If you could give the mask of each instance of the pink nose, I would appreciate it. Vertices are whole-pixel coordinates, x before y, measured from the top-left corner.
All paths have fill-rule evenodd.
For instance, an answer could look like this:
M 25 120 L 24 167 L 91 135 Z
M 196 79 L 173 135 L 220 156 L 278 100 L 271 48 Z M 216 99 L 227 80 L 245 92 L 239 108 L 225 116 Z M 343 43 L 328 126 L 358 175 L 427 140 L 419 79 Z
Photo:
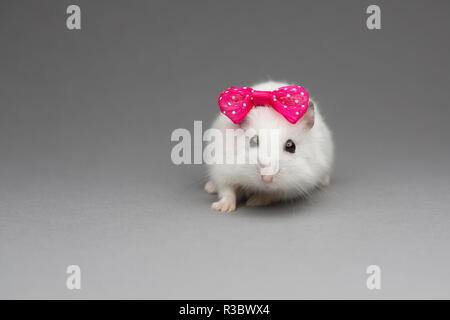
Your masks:
M 271 183 L 273 180 L 273 175 L 261 175 L 261 178 L 264 183 Z

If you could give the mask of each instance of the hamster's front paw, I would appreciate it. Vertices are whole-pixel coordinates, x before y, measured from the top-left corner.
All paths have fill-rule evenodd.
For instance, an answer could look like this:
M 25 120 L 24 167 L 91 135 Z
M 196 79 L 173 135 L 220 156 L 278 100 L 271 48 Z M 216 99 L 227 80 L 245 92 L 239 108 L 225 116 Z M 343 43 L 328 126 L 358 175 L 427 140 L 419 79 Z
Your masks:
M 223 198 L 218 201 L 213 203 L 212 205 L 212 209 L 213 209 L 220 212 L 231 212 L 236 210 L 236 203 L 235 199 Z
M 205 188 L 205 191 L 209 194 L 216 194 L 217 192 L 215 184 L 211 181 L 208 181 L 205 185 L 204 190 Z

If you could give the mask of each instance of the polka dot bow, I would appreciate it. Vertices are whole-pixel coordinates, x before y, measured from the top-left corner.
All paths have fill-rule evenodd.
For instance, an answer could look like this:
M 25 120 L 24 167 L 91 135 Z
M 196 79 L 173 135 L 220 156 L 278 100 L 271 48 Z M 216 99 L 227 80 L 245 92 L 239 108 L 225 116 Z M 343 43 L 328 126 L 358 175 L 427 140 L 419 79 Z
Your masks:
M 218 102 L 221 112 L 229 118 L 236 124 L 239 124 L 246 116 L 251 109 L 256 106 L 270 106 L 286 118 L 290 123 L 294 124 L 306 113 L 308 106 L 309 96 L 306 90 L 299 86 L 285 86 L 273 91 L 258 91 L 251 88 L 244 87 L 242 88 L 232 87 L 222 93 L 219 97 Z

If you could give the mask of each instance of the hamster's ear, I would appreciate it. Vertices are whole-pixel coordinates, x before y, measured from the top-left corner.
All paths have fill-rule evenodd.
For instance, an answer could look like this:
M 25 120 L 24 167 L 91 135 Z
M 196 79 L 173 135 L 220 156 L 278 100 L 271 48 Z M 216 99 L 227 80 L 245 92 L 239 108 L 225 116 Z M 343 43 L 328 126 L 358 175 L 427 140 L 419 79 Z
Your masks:
M 308 109 L 301 119 L 302 123 L 304 123 L 306 128 L 309 130 L 310 129 L 314 126 L 315 110 L 314 103 L 310 100 L 308 103 Z

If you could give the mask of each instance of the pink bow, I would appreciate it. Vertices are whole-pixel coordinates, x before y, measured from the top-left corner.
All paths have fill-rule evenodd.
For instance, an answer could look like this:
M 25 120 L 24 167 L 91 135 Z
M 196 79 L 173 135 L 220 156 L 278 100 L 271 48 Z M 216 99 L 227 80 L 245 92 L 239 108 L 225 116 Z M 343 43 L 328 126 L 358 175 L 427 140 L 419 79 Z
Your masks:
M 306 90 L 299 86 L 285 86 L 273 91 L 257 91 L 246 87 L 240 88 L 232 87 L 222 93 L 219 97 L 218 102 L 221 112 L 232 120 L 235 124 L 239 124 L 246 116 L 251 109 L 255 106 L 271 106 L 288 120 L 290 123 L 295 124 L 306 112 L 308 108 L 309 96 Z

